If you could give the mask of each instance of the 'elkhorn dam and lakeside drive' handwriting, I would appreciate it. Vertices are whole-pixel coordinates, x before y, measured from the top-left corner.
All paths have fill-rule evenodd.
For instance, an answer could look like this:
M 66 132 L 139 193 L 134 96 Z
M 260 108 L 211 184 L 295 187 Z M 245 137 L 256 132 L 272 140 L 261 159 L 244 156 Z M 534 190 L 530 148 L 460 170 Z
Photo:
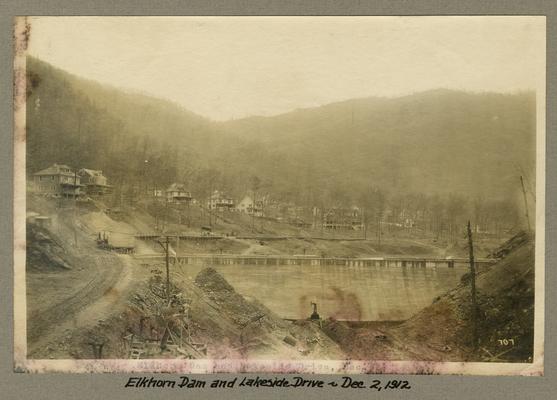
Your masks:
M 342 388 L 363 389 L 367 388 L 374 389 L 379 391 L 383 389 L 411 389 L 409 381 L 389 380 L 384 384 L 379 380 L 373 380 L 371 384 L 345 376 L 337 380 L 326 381 L 315 379 L 305 379 L 299 376 L 289 378 L 281 377 L 266 378 L 254 377 L 248 377 L 236 378 L 228 380 L 224 379 L 216 379 L 208 381 L 182 376 L 178 379 L 158 379 L 151 377 L 130 377 L 125 385 L 128 388 L 175 388 L 198 389 L 209 388 L 262 387 L 316 388 L 335 387 Z

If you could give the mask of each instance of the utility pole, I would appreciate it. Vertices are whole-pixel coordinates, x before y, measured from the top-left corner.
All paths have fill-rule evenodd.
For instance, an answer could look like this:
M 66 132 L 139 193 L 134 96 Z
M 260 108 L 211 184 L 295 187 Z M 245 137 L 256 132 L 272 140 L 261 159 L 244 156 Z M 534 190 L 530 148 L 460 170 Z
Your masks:
M 76 222 L 77 223 L 77 176 L 77 170 L 75 170 L 74 173 L 74 189 L 73 187 L 74 193 L 74 200 L 73 221 L 73 229 L 75 246 L 77 247 L 78 246 L 77 239 Z
M 166 275 L 166 293 L 167 301 L 170 302 L 170 284 L 169 263 L 169 238 L 168 234 L 165 238 L 165 243 L 164 245 L 161 241 L 157 240 L 157 243 L 164 249 L 165 253 Z
M 209 226 L 212 227 L 212 221 L 211 217 L 213 200 L 212 183 L 211 183 L 209 191 L 209 198 L 206 210 L 207 210 L 207 214 L 209 218 Z M 215 198 L 215 207 L 216 205 L 216 196 Z
M 323 203 L 321 203 L 320 213 L 321 225 L 321 235 L 323 238 L 324 234 L 325 214 L 325 207 Z
M 164 232 L 166 230 L 169 223 L 169 203 L 168 199 L 165 199 L 165 207 L 163 224 L 162 228 Z
M 527 222 L 528 230 L 528 232 L 531 232 L 531 228 L 528 210 L 528 206 L 526 193 L 524 183 L 523 177 L 521 175 L 520 178 L 522 189 L 524 202 L 525 210 L 525 214 Z
M 367 224 L 365 212 L 365 208 L 362 207 L 361 220 L 363 231 L 363 239 L 366 240 L 367 240 Z
M 468 221 L 467 228 L 468 239 L 469 245 L 469 257 L 471 277 L 471 291 L 472 313 L 473 335 L 473 348 L 475 352 L 478 347 L 478 313 L 476 295 L 476 274 L 474 257 L 473 244 L 472 234 L 470 221 Z
M 166 287 L 167 301 L 171 302 L 170 301 L 170 286 L 169 265 L 169 236 L 166 236 L 166 255 L 165 259 L 166 265 Z
M 381 246 L 381 229 L 382 231 L 381 222 L 382 222 L 381 219 L 382 219 L 380 215 L 378 213 L 377 218 L 377 234 L 378 248 L 382 247 Z
M 212 227 L 212 216 L 211 218 L 212 212 L 212 206 L 211 199 L 207 208 L 207 214 L 209 218 L 209 226 Z
M 256 199 L 255 191 L 254 190 L 253 197 L 253 205 L 251 211 L 251 216 L 252 228 L 251 226 L 252 232 L 255 232 L 255 219 Z

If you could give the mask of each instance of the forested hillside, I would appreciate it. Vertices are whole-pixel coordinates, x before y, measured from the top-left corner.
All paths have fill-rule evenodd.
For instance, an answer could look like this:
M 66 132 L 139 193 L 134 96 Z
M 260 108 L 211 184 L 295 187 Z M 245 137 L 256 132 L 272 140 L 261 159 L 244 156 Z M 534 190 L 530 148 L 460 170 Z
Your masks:
M 535 93 L 508 95 L 490 93 L 474 94 L 445 90 L 435 90 L 400 98 L 388 99 L 373 98 L 352 100 L 311 109 L 301 110 L 270 118 L 258 117 L 223 123 L 222 127 L 232 134 L 260 143 L 260 148 L 252 153 L 253 163 L 265 165 L 261 160 L 276 160 L 275 165 L 286 157 L 289 165 L 297 165 L 288 172 L 303 170 L 309 175 L 306 184 L 317 180 L 338 182 L 345 186 L 362 187 L 370 183 L 396 191 L 424 191 L 430 193 L 463 193 L 503 198 L 516 189 L 517 175 L 533 169 L 535 157 Z M 266 175 L 272 174 L 273 165 L 267 163 Z
M 511 94 L 475 94 L 445 90 L 435 90 L 398 98 L 375 98 L 357 99 L 310 109 L 302 109 L 274 117 L 257 117 L 218 123 L 194 114 L 173 103 L 137 93 L 128 93 L 76 77 L 33 58 L 28 58 L 27 155 L 28 174 L 57 161 L 74 167 L 102 169 L 111 181 L 126 186 L 140 185 L 162 187 L 172 182 L 184 182 L 196 197 L 205 198 L 211 189 L 224 189 L 234 196 L 240 196 L 256 184 L 258 190 L 270 194 L 274 198 L 308 206 L 316 205 L 357 204 L 388 198 L 400 200 L 411 195 L 412 199 L 435 198 L 452 199 L 453 207 L 463 197 L 470 205 L 479 199 L 497 204 L 514 201 L 520 188 L 519 176 L 524 174 L 529 189 L 533 192 L 535 157 L 535 94 L 530 92 Z
M 200 156 L 196 149 L 214 149 L 217 145 L 214 132 L 206 119 L 187 111 L 173 103 L 143 95 L 127 93 L 70 75 L 30 56 L 27 61 L 28 88 L 27 119 L 27 167 L 29 174 L 56 162 L 62 162 L 74 167 L 86 167 L 94 169 L 102 169 L 111 181 L 131 185 L 141 181 L 160 181 L 159 186 L 181 180 L 192 173 L 192 166 L 202 167 L 204 160 L 196 158 Z

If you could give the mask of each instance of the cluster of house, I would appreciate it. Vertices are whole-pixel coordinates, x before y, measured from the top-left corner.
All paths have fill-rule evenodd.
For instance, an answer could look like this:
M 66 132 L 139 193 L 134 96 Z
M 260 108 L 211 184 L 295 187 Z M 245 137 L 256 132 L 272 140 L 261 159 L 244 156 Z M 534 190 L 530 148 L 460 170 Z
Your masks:
M 225 211 L 238 212 L 257 217 L 264 217 L 296 226 L 302 228 L 323 228 L 327 230 L 362 230 L 364 226 L 364 218 L 363 211 L 358 206 L 346 207 L 334 207 L 322 209 L 315 207 L 302 207 L 290 202 L 286 203 L 272 200 L 268 195 L 258 195 L 256 201 L 251 194 L 245 195 L 239 203 L 221 191 L 215 190 L 210 196 L 206 203 L 206 207 L 211 210 L 221 212 Z M 198 204 L 183 184 L 173 183 L 165 192 L 165 196 L 162 190 L 155 190 L 154 195 L 160 198 L 166 198 L 169 203 L 180 204 Z M 415 225 L 415 219 L 405 210 L 399 213 L 387 208 L 383 215 L 383 223 L 409 228 Z
M 257 217 L 263 217 L 290 224 L 302 228 L 334 230 L 364 230 L 364 214 L 361 208 L 356 206 L 348 207 L 332 207 L 328 208 L 308 207 L 303 207 L 290 202 L 282 202 L 273 200 L 267 195 L 258 195 L 255 201 L 253 195 L 247 194 L 238 202 L 221 191 L 215 190 L 209 197 L 206 203 L 206 207 L 211 210 L 221 212 L 225 211 L 238 212 Z M 156 189 L 153 194 L 161 199 L 165 198 L 169 203 L 180 204 L 199 204 L 183 184 L 174 183 L 165 191 Z M 382 217 L 383 224 L 407 228 L 413 227 L 421 215 L 412 215 L 405 209 L 397 211 L 388 207 L 384 211 Z
M 83 168 L 78 170 L 73 170 L 67 165 L 55 163 L 49 167 L 33 174 L 32 179 L 29 183 L 29 190 L 32 192 L 54 197 L 69 197 L 73 198 L 84 194 L 93 195 L 103 195 L 111 192 L 112 186 L 107 183 L 107 179 L 100 170 L 95 170 Z
M 292 203 L 284 203 L 270 200 L 269 196 L 263 195 L 256 201 L 252 195 L 245 195 L 238 203 L 221 191 L 215 190 L 207 200 L 206 207 L 210 210 L 221 212 L 226 211 L 238 212 L 257 217 L 264 217 L 291 224 L 304 228 L 312 228 L 322 227 L 328 230 L 359 230 L 363 228 L 362 215 L 361 211 L 358 207 L 346 208 L 332 208 L 322 211 L 317 208 L 300 207 Z M 154 196 L 162 199 L 166 198 L 169 203 L 178 204 L 196 204 L 197 202 L 183 184 L 173 183 L 164 193 L 161 189 L 153 191 Z
M 361 210 L 357 207 L 346 208 L 338 207 L 327 209 L 301 207 L 291 203 L 283 203 L 270 200 L 268 196 L 260 196 L 256 201 L 252 195 L 246 195 L 238 203 L 221 191 L 215 190 L 209 197 L 205 205 L 209 210 L 221 212 L 226 211 L 234 211 L 257 217 L 265 217 L 295 225 L 304 228 L 323 228 L 329 230 L 363 230 L 363 215 Z M 84 195 L 104 195 L 112 192 L 112 186 L 108 184 L 107 179 L 100 170 L 82 168 L 78 170 L 73 170 L 65 164 L 55 164 L 33 174 L 33 178 L 29 183 L 29 190 L 35 193 L 55 197 L 68 197 L 72 198 Z M 182 183 L 174 183 L 165 190 L 157 189 L 150 191 L 154 197 L 175 204 L 199 204 Z M 405 224 L 413 222 L 406 219 Z
M 239 211 L 251 214 L 255 213 L 258 217 L 263 215 L 258 208 L 254 206 L 254 203 L 251 197 L 247 196 L 238 204 L 230 197 L 223 192 L 216 190 L 209 196 L 206 205 L 206 207 L 211 210 L 218 211 Z M 185 185 L 178 183 L 174 183 L 165 190 L 155 189 L 152 192 L 155 198 L 161 199 L 165 198 L 167 202 L 175 204 L 198 204 L 197 200 L 192 197 L 191 192 L 186 190 Z

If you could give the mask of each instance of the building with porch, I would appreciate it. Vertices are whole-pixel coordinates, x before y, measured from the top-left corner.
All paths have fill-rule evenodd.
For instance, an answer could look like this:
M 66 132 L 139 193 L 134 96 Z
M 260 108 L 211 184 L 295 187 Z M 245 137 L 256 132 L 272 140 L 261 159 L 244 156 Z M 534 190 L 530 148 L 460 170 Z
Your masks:
M 109 193 L 112 191 L 112 186 L 108 185 L 107 179 L 100 170 L 95 170 L 83 168 L 79 170 L 78 175 L 80 176 L 82 185 L 83 185 L 86 193 L 90 195 L 101 195 Z
M 360 209 L 356 206 L 351 208 L 334 208 L 330 209 L 324 213 L 322 222 L 325 229 L 334 230 L 359 230 L 363 228 L 362 217 Z
M 32 191 L 39 194 L 56 197 L 78 197 L 81 193 L 80 189 L 84 186 L 81 183 L 81 178 L 76 171 L 72 171 L 69 166 L 55 163 L 51 166 L 43 170 L 37 172 L 33 174 L 33 178 Z
M 191 193 L 185 189 L 185 185 L 178 183 L 173 183 L 166 191 L 166 198 L 169 203 L 180 204 L 189 204 L 192 199 Z
M 222 192 L 215 190 L 211 195 L 208 201 L 207 205 L 210 210 L 223 211 L 227 211 L 234 210 L 234 200 L 226 195 Z

